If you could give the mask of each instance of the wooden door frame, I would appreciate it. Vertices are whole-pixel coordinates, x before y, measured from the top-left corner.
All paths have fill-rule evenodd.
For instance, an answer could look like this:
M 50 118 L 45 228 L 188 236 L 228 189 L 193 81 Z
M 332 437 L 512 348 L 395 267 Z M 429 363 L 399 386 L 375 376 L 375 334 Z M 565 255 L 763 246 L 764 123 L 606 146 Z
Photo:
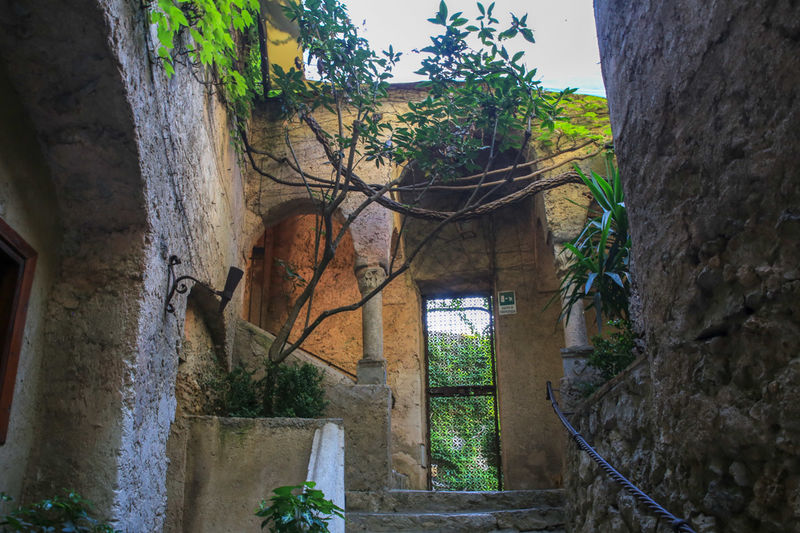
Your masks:
M 0 253 L 4 253 L 13 261 L 19 265 L 19 272 L 13 294 L 9 319 L 5 334 L 5 341 L 0 348 L 0 445 L 5 444 L 7 436 L 14 390 L 24 332 L 24 328 L 37 258 L 37 252 L 0 217 Z

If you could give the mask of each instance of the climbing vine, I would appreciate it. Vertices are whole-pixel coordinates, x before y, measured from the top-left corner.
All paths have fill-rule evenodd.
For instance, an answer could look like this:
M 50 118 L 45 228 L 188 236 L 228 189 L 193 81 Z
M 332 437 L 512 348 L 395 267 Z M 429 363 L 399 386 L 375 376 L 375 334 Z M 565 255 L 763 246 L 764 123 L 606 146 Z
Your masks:
M 209 83 L 222 91 L 232 115 L 240 123 L 247 118 L 252 101 L 263 94 L 260 77 L 260 55 L 258 51 L 257 29 L 256 25 L 260 11 L 260 0 L 157 0 L 151 3 L 150 20 L 155 25 L 158 42 L 156 54 L 169 78 L 175 73 L 175 62 L 185 58 L 190 67 L 208 67 L 216 74 L 216 79 Z

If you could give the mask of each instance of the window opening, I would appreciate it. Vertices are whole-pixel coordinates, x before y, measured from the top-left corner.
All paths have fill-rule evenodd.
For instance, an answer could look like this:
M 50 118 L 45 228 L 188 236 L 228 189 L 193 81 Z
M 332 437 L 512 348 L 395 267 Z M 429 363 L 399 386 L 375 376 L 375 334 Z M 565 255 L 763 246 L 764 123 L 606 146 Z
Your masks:
M 12 229 L 0 218 L 0 444 L 4 444 L 6 440 L 10 416 L 14 388 L 22 341 L 25 320 L 36 260 L 36 252 Z
M 485 294 L 477 296 L 425 298 L 423 302 L 427 369 L 427 400 L 429 443 L 429 485 L 434 490 L 453 491 L 457 490 L 478 491 L 502 490 L 502 477 L 500 467 L 500 435 L 497 411 L 494 346 L 494 330 L 491 298 Z

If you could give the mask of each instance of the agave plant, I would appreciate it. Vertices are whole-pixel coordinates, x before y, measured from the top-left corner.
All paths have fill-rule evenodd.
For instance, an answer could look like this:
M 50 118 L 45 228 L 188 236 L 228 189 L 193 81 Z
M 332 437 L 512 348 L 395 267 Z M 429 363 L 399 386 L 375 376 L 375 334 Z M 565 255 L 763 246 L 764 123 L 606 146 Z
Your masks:
M 610 159 L 607 163 L 608 175 L 607 179 L 592 171 L 589 177 L 576 165 L 576 171 L 592 194 L 595 201 L 602 214 L 589 220 L 580 235 L 570 243 L 565 243 L 563 252 L 571 255 L 567 272 L 561 283 L 559 290 L 563 303 L 561 317 L 569 319 L 571 309 L 576 303 L 588 301 L 587 308 L 595 308 L 597 325 L 601 329 L 603 320 L 628 319 L 628 307 L 630 294 L 629 267 L 629 256 L 631 240 L 628 230 L 628 221 L 619 172 Z

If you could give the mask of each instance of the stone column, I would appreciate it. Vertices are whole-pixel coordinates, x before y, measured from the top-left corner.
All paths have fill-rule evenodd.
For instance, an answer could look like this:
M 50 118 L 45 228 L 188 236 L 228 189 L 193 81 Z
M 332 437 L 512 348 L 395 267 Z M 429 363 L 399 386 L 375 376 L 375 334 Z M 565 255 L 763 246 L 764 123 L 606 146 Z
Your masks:
M 383 354 L 383 329 L 382 306 L 382 294 L 378 293 L 362 306 L 362 322 L 363 356 L 358 365 L 357 372 L 358 384 L 386 384 L 386 361 Z M 360 292 L 364 296 L 373 290 L 384 281 L 386 274 L 383 267 L 375 264 L 362 267 L 356 270 L 356 275 Z
M 564 377 L 560 380 L 560 392 L 562 408 L 571 410 L 580 403 L 583 397 L 579 389 L 579 384 L 591 383 L 597 381 L 598 373 L 594 368 L 588 366 L 587 361 L 593 350 L 588 338 L 584 306 L 581 300 L 572 307 L 568 316 L 563 320 L 565 348 L 561 349 L 561 354 L 564 373 Z M 560 253 L 561 245 L 556 244 L 555 248 L 557 252 L 556 257 L 557 276 L 562 280 L 566 274 L 567 268 L 572 260 L 571 254 L 565 253 Z
M 568 317 L 565 317 L 564 324 L 564 330 L 565 346 L 567 349 L 578 348 L 583 348 L 590 345 L 587 332 L 584 307 L 581 302 L 577 302 L 571 309 Z M 568 266 L 572 260 L 571 254 L 567 253 L 561 253 L 562 245 L 555 245 L 556 265 L 558 277 L 562 279 L 566 275 L 566 271 Z

